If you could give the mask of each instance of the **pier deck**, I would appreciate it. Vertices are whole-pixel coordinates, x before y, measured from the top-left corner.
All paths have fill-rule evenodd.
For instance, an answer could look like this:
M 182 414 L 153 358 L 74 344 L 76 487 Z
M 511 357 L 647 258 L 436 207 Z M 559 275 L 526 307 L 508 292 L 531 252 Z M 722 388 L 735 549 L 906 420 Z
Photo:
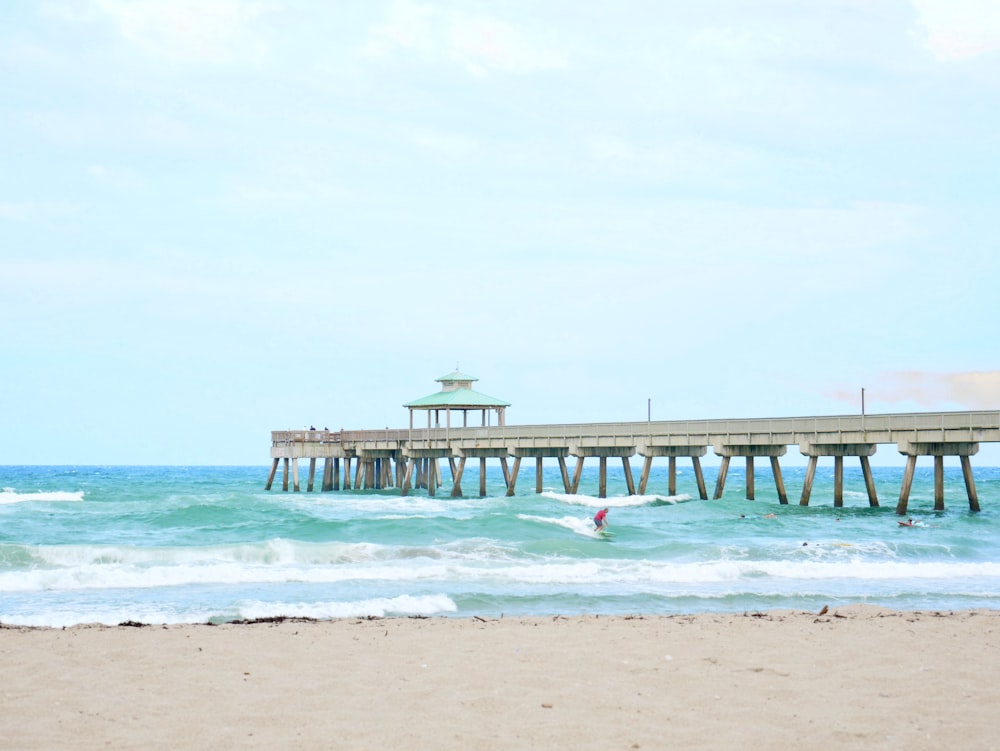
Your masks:
M 708 499 L 699 459 L 710 449 L 722 459 L 713 497 L 721 498 L 731 458 L 744 457 L 747 469 L 746 498 L 754 499 L 754 457 L 769 457 L 780 503 L 788 503 L 778 460 L 793 445 L 809 460 L 800 505 L 808 505 L 816 466 L 821 457 L 833 457 L 835 470 L 834 505 L 843 503 L 843 457 L 858 457 L 863 468 L 870 506 L 879 505 L 868 462 L 880 445 L 891 445 L 908 458 L 896 511 L 905 515 L 917 457 L 933 456 L 935 469 L 935 508 L 943 508 L 943 456 L 959 456 L 971 510 L 979 510 L 970 461 L 982 442 L 1000 442 L 1000 410 L 724 420 L 657 421 L 363 430 L 310 430 L 272 431 L 271 455 L 273 462 L 266 486 L 270 490 L 280 462 L 285 461 L 283 489 L 287 490 L 289 462 L 293 471 L 294 490 L 299 489 L 297 460 L 310 459 L 309 490 L 313 488 L 316 460 L 325 459 L 323 490 L 340 490 L 340 462 L 344 462 L 344 489 L 351 489 L 351 463 L 357 462 L 353 487 L 376 488 L 398 486 L 404 495 L 414 486 L 426 488 L 431 495 L 442 483 L 437 460 L 448 459 L 453 482 L 452 495 L 461 495 L 461 480 L 467 458 L 480 459 L 480 494 L 485 495 L 485 460 L 500 459 L 509 495 L 514 495 L 521 459 L 536 459 L 536 491 L 540 493 L 542 460 L 549 457 L 558 460 L 566 492 L 576 492 L 584 459 L 597 458 L 600 464 L 600 496 L 605 498 L 607 458 L 620 458 L 630 494 L 635 492 L 629 458 L 638 454 L 644 458 L 638 493 L 645 493 L 653 458 L 669 458 L 669 494 L 675 494 L 676 459 L 689 458 L 693 462 L 701 499 Z M 575 456 L 576 465 L 572 479 L 565 461 Z M 508 468 L 507 458 L 514 458 L 513 468 Z

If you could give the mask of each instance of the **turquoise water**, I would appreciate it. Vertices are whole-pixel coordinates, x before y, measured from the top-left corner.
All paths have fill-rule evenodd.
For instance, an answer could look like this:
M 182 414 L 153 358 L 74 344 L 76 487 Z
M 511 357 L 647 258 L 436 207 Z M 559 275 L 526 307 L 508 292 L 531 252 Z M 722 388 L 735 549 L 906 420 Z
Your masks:
M 585 467 L 578 496 L 563 493 L 558 467 L 545 467 L 544 493 L 534 494 L 534 467 L 520 475 L 517 496 L 506 499 L 499 465 L 488 469 L 487 497 L 479 498 L 477 466 L 463 476 L 463 488 L 474 495 L 451 499 L 446 485 L 432 498 L 422 490 L 403 499 L 396 490 L 296 493 L 264 490 L 268 467 L 0 467 L 0 623 L 23 625 L 213 622 L 279 616 L 319 618 L 396 615 L 474 616 L 734 612 L 866 603 L 901 609 L 1000 609 L 1000 469 L 973 466 L 982 512 L 970 513 L 960 469 L 946 468 L 946 511 L 933 511 L 933 466 L 918 466 L 908 512 L 920 524 L 902 528 L 894 511 L 902 479 L 902 468 L 874 468 L 881 508 L 869 508 L 860 468 L 845 467 L 845 507 L 833 508 L 833 467 L 819 467 L 809 507 L 798 506 L 805 468 L 782 468 L 790 504 L 779 505 L 768 465 L 755 467 L 756 501 L 746 501 L 742 468 L 731 467 L 722 500 L 699 501 L 693 471 L 679 462 L 677 496 L 667 497 L 666 466 L 654 466 L 646 496 L 627 496 L 620 466 L 609 470 L 608 500 L 597 499 L 597 467 Z M 607 504 L 613 538 L 595 536 L 589 517 Z M 714 488 L 716 469 L 704 471 L 710 495 Z

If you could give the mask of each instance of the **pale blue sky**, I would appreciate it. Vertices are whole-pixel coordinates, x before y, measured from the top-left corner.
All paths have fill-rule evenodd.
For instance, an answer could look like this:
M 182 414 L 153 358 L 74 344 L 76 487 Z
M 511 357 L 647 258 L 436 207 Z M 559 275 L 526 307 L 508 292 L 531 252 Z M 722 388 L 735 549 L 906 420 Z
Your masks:
M 644 420 L 650 398 L 654 420 L 858 413 L 862 386 L 868 412 L 999 408 L 1000 392 L 997 226 L 1000 204 L 1000 4 L 987 0 L 612 2 L 338 2 L 207 0 L 14 0 L 0 8 L 0 331 L 3 350 L 0 464 L 266 464 L 271 428 L 406 426 L 404 403 L 438 389 L 435 379 L 456 367 L 479 377 L 478 389 L 511 402 L 510 423 Z M 975 463 L 1000 464 L 998 446 L 984 447 Z M 872 463 L 898 463 L 893 447 L 882 447 Z

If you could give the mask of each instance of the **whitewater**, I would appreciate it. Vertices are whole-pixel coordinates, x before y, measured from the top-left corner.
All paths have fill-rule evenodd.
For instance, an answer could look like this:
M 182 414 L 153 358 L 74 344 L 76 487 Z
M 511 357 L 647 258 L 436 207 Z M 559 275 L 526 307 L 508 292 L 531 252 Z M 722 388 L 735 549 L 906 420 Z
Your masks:
M 558 467 L 545 468 L 543 493 L 523 490 L 508 499 L 499 467 L 488 472 L 486 497 L 427 496 L 424 490 L 402 498 L 396 489 L 297 493 L 264 490 L 266 467 L 0 467 L 0 622 L 10 625 L 66 626 L 84 623 L 214 623 L 267 617 L 470 616 L 740 612 L 870 603 L 898 609 L 946 610 L 1000 607 L 1000 469 L 974 467 L 981 512 L 969 511 L 960 468 L 946 468 L 946 510 L 934 512 L 932 467 L 918 468 L 908 507 L 913 527 L 901 527 L 894 511 L 903 469 L 873 467 L 881 505 L 870 509 L 860 469 L 845 468 L 845 505 L 833 508 L 833 468 L 819 467 L 809 507 L 797 504 L 804 468 L 783 468 L 790 504 L 780 505 L 766 471 L 757 470 L 755 502 L 746 500 L 741 472 L 731 470 L 723 499 L 700 501 L 693 472 L 679 471 L 676 494 L 627 495 L 624 479 L 609 475 L 608 499 L 597 498 L 597 470 L 584 471 L 578 496 L 563 493 Z M 590 517 L 601 507 L 610 507 L 611 539 L 596 535 Z M 666 468 L 654 467 L 648 488 L 666 489 Z

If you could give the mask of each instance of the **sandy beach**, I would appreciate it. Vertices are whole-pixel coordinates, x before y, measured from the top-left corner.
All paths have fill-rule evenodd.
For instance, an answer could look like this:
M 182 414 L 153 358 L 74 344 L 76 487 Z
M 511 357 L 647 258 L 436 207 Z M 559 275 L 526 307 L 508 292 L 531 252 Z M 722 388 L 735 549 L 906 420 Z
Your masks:
M 1000 611 L 902 612 L 855 606 L 821 614 L 789 611 L 724 615 L 469 619 L 403 618 L 265 622 L 221 625 L 80 626 L 66 629 L 0 628 L 0 678 L 3 694 L 0 734 L 7 749 L 97 748 L 580 749 L 743 748 L 1000 749 L 1000 728 L 993 713 L 1000 700 Z

